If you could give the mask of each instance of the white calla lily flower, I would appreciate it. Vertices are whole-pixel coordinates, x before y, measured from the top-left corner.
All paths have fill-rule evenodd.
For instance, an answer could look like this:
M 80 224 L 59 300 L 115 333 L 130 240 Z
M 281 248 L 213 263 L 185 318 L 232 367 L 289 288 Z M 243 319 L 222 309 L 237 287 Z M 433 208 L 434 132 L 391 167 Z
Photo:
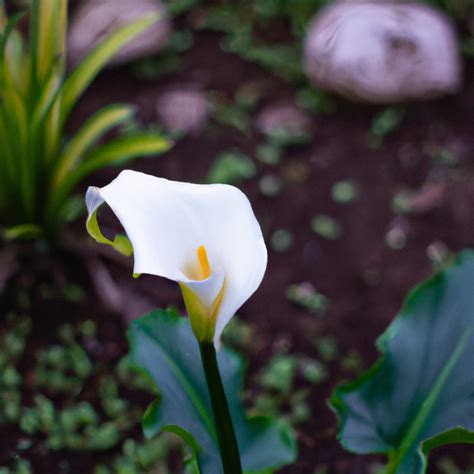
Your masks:
M 85 197 L 89 214 L 87 228 L 92 237 L 99 242 L 111 245 L 126 255 L 134 254 L 134 273 L 155 275 L 179 282 L 194 333 L 199 341 L 217 343 L 224 328 L 234 314 L 260 285 L 267 265 L 267 252 L 261 230 L 247 197 L 236 187 L 220 184 L 203 185 L 171 181 L 126 169 L 107 186 L 100 188 L 90 187 Z M 118 236 L 112 242 L 101 234 L 97 221 L 97 210 L 104 201 L 113 210 L 124 228 L 129 240 Z

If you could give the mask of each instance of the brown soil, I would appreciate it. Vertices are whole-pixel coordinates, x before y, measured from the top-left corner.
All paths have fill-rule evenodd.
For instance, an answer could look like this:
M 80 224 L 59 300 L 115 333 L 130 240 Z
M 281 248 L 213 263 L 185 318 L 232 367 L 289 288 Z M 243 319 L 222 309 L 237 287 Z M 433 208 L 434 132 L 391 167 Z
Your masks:
M 474 199 L 474 141 L 472 133 L 474 102 L 473 64 L 467 68 L 464 89 L 456 96 L 437 101 L 410 105 L 398 130 L 386 138 L 379 149 L 368 147 L 369 124 L 378 109 L 339 101 L 337 114 L 312 116 L 313 139 L 309 143 L 288 148 L 281 165 L 276 168 L 259 164 L 257 177 L 241 185 L 250 198 L 268 239 L 275 229 L 290 229 L 296 238 L 290 250 L 280 253 L 270 250 L 267 274 L 260 288 L 238 314 L 253 325 L 258 341 L 249 355 L 252 374 L 256 373 L 278 349 L 286 345 L 292 353 L 315 356 L 314 337 L 332 335 L 338 340 L 341 355 L 354 350 L 362 353 L 365 368 L 377 359 L 374 341 L 397 313 L 409 288 L 431 273 L 433 266 L 426 249 L 435 242 L 443 242 L 452 252 L 474 245 L 473 207 Z M 106 71 L 92 86 L 80 104 L 74 119 L 76 124 L 93 111 L 108 103 L 121 101 L 138 103 L 141 120 L 154 121 L 156 98 L 165 88 L 197 84 L 203 91 L 220 91 L 230 98 L 242 82 L 262 78 L 272 81 L 272 94 L 261 106 L 283 98 L 292 99 L 295 90 L 259 68 L 221 51 L 216 34 L 200 33 L 195 46 L 184 58 L 182 71 L 162 80 L 139 83 L 127 68 Z M 281 471 L 293 474 L 310 474 L 318 466 L 327 466 L 333 474 L 367 474 L 369 457 L 353 456 L 342 449 L 336 439 L 336 418 L 327 407 L 327 401 L 335 384 L 351 376 L 335 363 L 330 366 L 331 377 L 327 384 L 316 386 L 311 394 L 312 420 L 298 428 L 299 462 Z M 172 179 L 202 182 L 217 152 L 235 148 L 252 155 L 263 139 L 257 132 L 247 137 L 230 128 L 211 123 L 201 134 L 179 140 L 170 152 L 155 159 L 143 159 L 131 165 L 135 169 Z M 404 248 L 394 251 L 385 244 L 385 235 L 397 216 L 392 209 L 392 198 L 402 188 L 419 189 L 425 182 L 445 182 L 445 190 L 441 200 L 419 214 L 403 218 L 408 240 Z M 179 304 L 178 290 L 170 283 L 148 277 L 132 282 L 128 268 L 106 261 L 117 281 L 125 282 L 157 305 Z M 288 302 L 283 293 L 289 284 L 309 281 L 332 301 L 328 314 L 320 318 Z M 71 308 L 35 307 L 36 341 L 47 342 L 52 327 L 63 318 L 72 317 Z M 344 230 L 341 239 L 330 241 L 317 236 L 310 227 L 311 218 L 318 213 L 328 214 L 340 222 Z M 337 204 L 331 198 L 331 185 L 346 178 L 357 181 L 360 191 L 359 199 L 348 205 Z M 279 174 L 286 181 L 283 191 L 272 199 L 259 194 L 258 178 L 269 172 Z M 125 350 L 121 322 L 112 318 L 88 296 L 98 320 L 112 326 L 118 355 Z M 443 166 L 430 155 L 438 147 L 447 147 L 458 155 L 459 163 L 455 168 Z M 116 175 L 117 169 L 107 169 L 83 184 L 103 185 Z M 48 454 L 44 453 L 34 461 L 39 473 L 54 472 L 54 460 L 46 461 Z M 77 473 L 89 473 L 91 457 L 77 456 Z M 296 165 L 308 173 L 302 182 L 294 182 L 287 177 L 294 172 Z M 72 278 L 88 278 L 78 262 L 62 256 L 76 269 Z M 459 460 L 466 460 L 472 449 L 464 447 L 454 450 Z M 13 438 L 21 434 L 8 431 L 5 436 Z M 82 223 L 77 228 L 78 235 L 84 233 Z

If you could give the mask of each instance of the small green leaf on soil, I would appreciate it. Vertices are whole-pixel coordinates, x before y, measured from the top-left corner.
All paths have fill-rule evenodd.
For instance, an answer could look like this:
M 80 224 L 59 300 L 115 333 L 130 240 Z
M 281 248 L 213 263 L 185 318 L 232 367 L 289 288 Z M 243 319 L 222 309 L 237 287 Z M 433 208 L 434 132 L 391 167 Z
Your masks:
M 356 373 L 356 374 L 360 373 L 363 367 L 363 359 L 360 353 L 356 350 L 352 350 L 340 360 L 340 364 L 342 369 L 346 371 Z
M 284 229 L 278 229 L 272 234 L 271 239 L 271 245 L 273 250 L 277 252 L 284 252 L 290 249 L 293 243 L 294 238 L 292 233 L 288 230 Z
M 336 203 L 343 204 L 347 204 L 351 203 L 357 199 L 359 193 L 357 185 L 354 181 L 350 180 L 340 181 L 334 184 L 331 190 L 331 194 L 332 198 Z
M 316 339 L 315 344 L 318 351 L 320 357 L 325 361 L 329 362 L 334 360 L 338 355 L 338 348 L 336 339 L 330 336 L 327 336 Z
M 251 348 L 251 346 L 254 341 L 254 333 L 251 325 L 240 319 L 235 315 L 231 320 L 226 327 L 224 332 L 222 338 L 223 343 L 231 347 L 244 350 L 244 352 L 248 352 Z
M 259 187 L 261 194 L 267 197 L 273 197 L 277 195 L 281 192 L 283 185 L 281 179 L 275 175 L 267 174 L 261 178 L 259 183 Z
M 316 291 L 312 284 L 304 281 L 303 283 L 290 285 L 286 290 L 285 294 L 288 300 L 303 307 L 311 312 L 323 314 L 328 309 L 330 302 L 326 296 Z
M 242 134 L 247 135 L 250 133 L 252 126 L 252 119 L 246 110 L 233 104 L 228 104 L 219 102 L 215 102 L 213 109 L 213 118 L 222 125 L 233 127 Z
M 85 300 L 85 293 L 84 291 L 80 286 L 72 284 L 70 284 L 63 287 L 63 296 L 66 301 L 73 303 L 79 303 Z
M 298 360 L 293 356 L 285 355 L 281 355 L 273 358 L 268 365 L 260 375 L 260 383 L 262 387 L 284 393 L 289 393 L 293 387 L 293 383 L 298 365 Z
M 328 373 L 326 368 L 324 364 L 319 361 L 315 359 L 300 359 L 300 367 L 303 377 L 308 381 L 314 384 L 319 384 L 325 381 L 328 377 Z
M 312 219 L 311 224 L 312 230 L 317 234 L 326 239 L 335 240 L 339 238 L 342 234 L 342 225 L 338 221 L 331 217 L 327 215 L 323 214 L 319 214 Z
M 270 165 L 276 165 L 280 163 L 282 159 L 283 155 L 283 151 L 281 147 L 277 145 L 270 143 L 265 143 L 258 146 L 256 150 L 256 156 L 259 161 L 265 164 Z
M 296 101 L 299 106 L 305 108 L 313 113 L 318 113 L 331 114 L 335 112 L 337 107 L 334 98 L 327 92 L 309 87 L 306 87 L 299 90 L 297 94 Z
M 244 180 L 252 178 L 256 173 L 256 167 L 252 159 L 245 154 L 235 151 L 228 152 L 224 152 L 217 156 L 208 173 L 207 182 L 213 183 L 236 184 Z
M 370 145 L 375 148 L 381 145 L 383 138 L 396 131 L 401 123 L 403 119 L 405 111 L 404 107 L 387 107 L 375 115 L 372 120 L 370 132 Z
M 449 167 L 453 167 L 458 166 L 461 160 L 459 156 L 455 152 L 451 150 L 447 147 L 441 147 L 437 149 L 431 155 L 435 161 L 440 164 Z
M 392 202 L 392 210 L 398 214 L 408 214 L 411 212 L 411 208 L 409 194 L 405 191 L 400 191 L 393 197 Z

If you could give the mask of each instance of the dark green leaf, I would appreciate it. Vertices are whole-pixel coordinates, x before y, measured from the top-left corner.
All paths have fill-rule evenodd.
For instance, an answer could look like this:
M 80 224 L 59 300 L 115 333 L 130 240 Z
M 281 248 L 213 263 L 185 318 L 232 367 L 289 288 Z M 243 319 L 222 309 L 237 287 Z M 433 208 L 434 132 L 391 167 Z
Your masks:
M 427 471 L 427 456 L 431 449 L 445 444 L 474 442 L 474 374 L 472 363 L 474 347 L 474 252 L 466 251 L 460 255 L 450 267 L 441 271 L 414 290 L 409 296 L 401 312 L 377 343 L 383 356 L 377 364 L 353 383 L 338 388 L 333 395 L 332 404 L 341 417 L 340 436 L 342 443 L 348 450 L 358 453 L 385 453 L 390 456 L 386 474 L 419 474 Z
M 161 431 L 171 431 L 182 437 L 195 451 L 202 474 L 223 474 L 210 402 L 197 344 L 192 333 L 188 320 L 180 317 L 174 312 L 162 310 L 156 310 L 146 316 L 133 322 L 129 330 L 129 337 L 132 362 L 145 372 L 158 385 L 162 396 L 151 405 L 146 412 L 143 421 L 144 431 L 147 436 L 152 436 Z M 239 397 L 242 390 L 243 368 L 242 360 L 234 353 L 222 348 L 218 354 L 218 361 L 237 436 L 245 472 L 250 473 L 267 473 L 280 466 L 292 462 L 295 457 L 295 440 L 290 428 L 264 417 L 247 419 Z

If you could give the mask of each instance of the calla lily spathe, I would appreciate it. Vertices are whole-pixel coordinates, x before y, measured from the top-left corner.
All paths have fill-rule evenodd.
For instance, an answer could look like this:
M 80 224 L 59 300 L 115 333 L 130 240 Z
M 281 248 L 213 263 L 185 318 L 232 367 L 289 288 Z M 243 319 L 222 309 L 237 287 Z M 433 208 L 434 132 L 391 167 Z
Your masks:
M 225 326 L 241 305 L 251 296 L 261 283 L 267 264 L 267 252 L 261 230 L 246 196 L 236 187 L 220 184 L 203 185 L 171 181 L 137 172 L 126 170 L 104 188 L 89 187 L 85 197 L 89 214 L 87 225 L 88 231 L 97 241 L 109 244 L 125 254 L 134 254 L 134 273 L 160 276 L 179 282 L 195 336 L 201 341 L 218 341 Z M 112 242 L 101 234 L 97 221 L 97 210 L 104 201 L 113 210 L 124 228 L 129 240 L 118 237 Z

